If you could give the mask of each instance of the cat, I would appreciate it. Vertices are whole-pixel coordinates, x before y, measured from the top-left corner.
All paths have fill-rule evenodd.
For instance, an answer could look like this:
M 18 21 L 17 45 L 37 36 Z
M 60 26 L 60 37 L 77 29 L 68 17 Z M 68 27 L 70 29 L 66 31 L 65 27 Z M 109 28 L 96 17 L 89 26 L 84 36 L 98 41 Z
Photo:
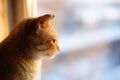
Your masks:
M 51 23 L 54 17 L 54 15 L 48 14 L 35 18 L 30 18 L 24 19 L 18 23 L 16 25 L 12 30 L 6 39 L 1 42 L 0 45 L 0 80 L 40 80 L 40 75 L 41 70 L 40 68 L 42 59 L 47 58 L 51 58 L 55 56 L 59 51 L 58 41 L 58 37 L 56 32 L 54 28 L 52 27 Z

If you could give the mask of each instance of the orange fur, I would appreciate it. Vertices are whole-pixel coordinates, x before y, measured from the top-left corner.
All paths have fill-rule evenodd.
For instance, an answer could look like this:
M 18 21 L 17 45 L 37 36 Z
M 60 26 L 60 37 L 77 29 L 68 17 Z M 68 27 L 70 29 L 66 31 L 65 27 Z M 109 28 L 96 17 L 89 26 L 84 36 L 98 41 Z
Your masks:
M 56 31 L 54 29 L 50 23 L 54 17 L 53 15 L 48 14 L 35 18 L 33 18 L 25 19 L 18 23 L 13 29 L 7 38 L 0 43 L 0 80 L 40 80 L 40 74 L 41 60 L 44 58 L 50 58 L 56 55 L 59 51 L 58 40 Z

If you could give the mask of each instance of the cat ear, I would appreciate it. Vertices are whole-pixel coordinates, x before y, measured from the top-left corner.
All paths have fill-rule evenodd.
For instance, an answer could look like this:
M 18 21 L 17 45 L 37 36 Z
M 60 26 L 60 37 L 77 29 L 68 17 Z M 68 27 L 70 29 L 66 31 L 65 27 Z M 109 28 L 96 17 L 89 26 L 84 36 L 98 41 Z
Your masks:
M 37 23 L 41 25 L 45 24 L 46 23 L 51 22 L 54 18 L 55 16 L 50 14 L 46 14 L 46 15 L 41 16 L 37 18 Z
M 36 25 L 37 23 L 36 29 L 38 33 L 41 28 L 49 27 L 47 26 L 46 25 L 46 23 L 50 23 L 54 18 L 55 16 L 50 14 L 46 14 L 46 15 L 41 16 L 35 19 Z M 44 24 L 45 24 L 45 25 L 44 25 Z

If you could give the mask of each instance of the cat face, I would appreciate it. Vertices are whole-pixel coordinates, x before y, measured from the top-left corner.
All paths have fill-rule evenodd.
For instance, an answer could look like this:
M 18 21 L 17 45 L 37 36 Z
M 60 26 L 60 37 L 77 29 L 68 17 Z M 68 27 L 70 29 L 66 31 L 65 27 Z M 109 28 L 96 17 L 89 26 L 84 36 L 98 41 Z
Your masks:
M 54 15 L 48 15 L 50 14 L 46 15 L 40 17 L 36 19 L 37 24 L 36 27 L 37 25 L 36 36 L 36 40 L 38 41 L 34 42 L 38 45 L 36 47 L 39 52 L 41 55 L 42 56 L 45 58 L 50 58 L 55 56 L 59 51 L 58 41 L 58 37 L 56 32 L 54 28 L 52 27 L 51 22 L 54 17 Z
M 39 56 L 42 56 L 42 58 L 51 58 L 55 56 L 59 51 L 58 41 L 58 37 L 56 32 L 54 28 L 52 27 L 51 23 L 52 19 L 53 21 L 54 15 L 46 14 L 48 15 L 44 15 L 39 17 L 32 20 L 32 23 L 35 25 L 33 26 L 35 30 L 34 31 L 32 37 L 31 35 L 32 45 L 34 49 L 34 53 L 37 54 L 37 53 L 41 55 Z

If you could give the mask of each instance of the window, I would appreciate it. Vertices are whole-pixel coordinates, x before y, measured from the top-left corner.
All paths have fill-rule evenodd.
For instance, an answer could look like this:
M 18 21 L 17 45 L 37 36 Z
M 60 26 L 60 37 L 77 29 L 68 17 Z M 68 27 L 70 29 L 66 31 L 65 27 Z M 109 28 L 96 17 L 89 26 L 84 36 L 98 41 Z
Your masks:
M 0 26 L 1 24 L 0 29 L 0 43 L 8 34 L 8 27 L 7 14 L 7 8 L 6 4 L 7 4 L 6 0 L 0 0 Z
M 119 80 L 120 78 L 119 73 L 120 75 L 120 65 L 119 67 L 120 60 L 119 62 L 120 54 L 119 48 L 120 34 L 120 22 L 119 24 L 120 18 L 120 10 L 119 12 L 120 6 L 120 2 L 117 0 L 99 0 L 101 1 L 93 0 L 44 0 L 37 0 L 36 15 L 37 16 L 42 15 L 48 13 L 57 15 L 53 23 L 54 26 L 57 30 L 59 34 L 59 42 L 61 50 L 61 51 L 57 57 L 53 60 L 49 61 L 44 61 L 43 68 L 43 74 L 42 76 L 43 80 Z M 116 63 L 118 65 L 116 65 L 112 63 Z M 116 52 L 116 48 L 118 48 L 117 50 Z M 116 67 L 111 67 L 114 66 Z

